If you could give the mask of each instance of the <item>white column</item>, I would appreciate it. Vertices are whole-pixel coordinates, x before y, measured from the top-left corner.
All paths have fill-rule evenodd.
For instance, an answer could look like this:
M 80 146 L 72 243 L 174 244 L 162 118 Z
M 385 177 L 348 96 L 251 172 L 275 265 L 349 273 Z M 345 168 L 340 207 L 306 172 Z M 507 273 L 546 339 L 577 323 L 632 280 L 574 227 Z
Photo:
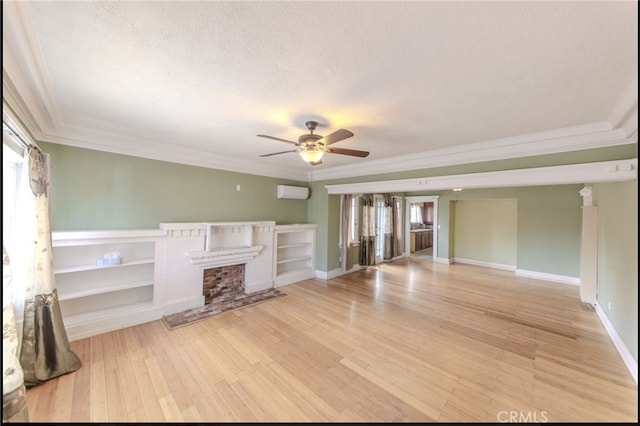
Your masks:
M 582 218 L 581 244 L 580 261 L 580 277 L 581 281 L 580 288 L 580 295 L 582 302 L 595 305 L 597 298 L 597 242 L 598 220 L 598 207 L 593 205 L 593 192 L 591 186 L 585 186 L 579 193 L 583 197 Z

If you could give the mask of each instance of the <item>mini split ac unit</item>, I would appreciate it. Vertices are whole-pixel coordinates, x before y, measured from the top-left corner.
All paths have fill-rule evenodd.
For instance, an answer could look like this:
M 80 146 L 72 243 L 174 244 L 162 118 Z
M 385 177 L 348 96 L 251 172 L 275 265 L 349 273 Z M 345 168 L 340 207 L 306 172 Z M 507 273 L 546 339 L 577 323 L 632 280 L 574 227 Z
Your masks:
M 301 187 L 282 185 L 277 185 L 277 199 L 307 199 L 309 196 L 309 187 Z

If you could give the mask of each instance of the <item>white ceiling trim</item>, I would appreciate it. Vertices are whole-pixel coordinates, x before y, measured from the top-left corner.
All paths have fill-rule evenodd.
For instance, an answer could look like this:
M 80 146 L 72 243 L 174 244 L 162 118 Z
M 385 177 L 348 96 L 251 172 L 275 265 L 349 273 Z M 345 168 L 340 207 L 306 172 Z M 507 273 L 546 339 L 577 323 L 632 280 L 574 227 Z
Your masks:
M 9 78 L 16 91 L 21 94 L 28 93 L 28 99 L 21 99 L 21 109 L 25 109 L 25 100 L 27 105 L 38 105 L 34 110 L 27 108 L 33 116 L 39 128 L 44 130 L 58 127 L 60 123 L 56 105 L 53 87 L 48 77 L 49 73 L 38 41 L 34 38 L 36 34 L 28 2 L 4 2 L 3 11 L 6 15 L 3 19 L 3 25 L 10 27 L 3 30 L 3 90 L 5 78 Z M 27 84 L 25 80 L 30 78 L 34 82 L 33 87 L 37 87 L 37 93 L 32 93 L 29 89 L 31 85 Z M 14 99 L 16 94 L 12 92 Z
M 423 169 L 496 160 L 557 153 L 627 144 L 635 142 L 627 137 L 626 132 L 622 129 L 614 129 L 606 122 L 597 122 L 583 125 L 493 140 L 484 142 L 428 151 L 421 153 L 365 162 L 355 165 L 350 165 L 318 170 L 313 172 L 313 181 L 321 180 Z
M 300 181 L 307 181 L 306 172 L 298 172 L 264 164 L 254 160 L 246 160 L 214 154 L 190 148 L 156 143 L 145 139 L 123 138 L 115 139 L 113 135 L 90 129 L 69 126 L 65 126 L 65 131 L 60 132 L 65 135 L 71 134 L 79 136 L 74 138 L 60 135 L 47 135 L 44 140 L 65 145 L 162 161 L 241 173 L 270 177 L 289 179 Z M 108 141 L 108 143 L 101 143 L 100 141 Z
M 420 178 L 335 185 L 325 185 L 329 194 L 342 194 L 425 191 L 448 190 L 455 188 L 471 189 L 505 187 L 537 186 L 569 184 L 585 184 L 631 180 L 637 178 L 637 158 L 633 159 L 536 168 L 489 172 Z
M 143 139 L 135 140 L 129 138 L 118 140 L 116 146 L 112 135 L 83 128 L 74 128 L 66 126 L 65 134 L 79 134 L 77 138 L 66 137 L 42 133 L 41 131 L 27 132 L 5 100 L 3 100 L 3 120 L 11 123 L 14 130 L 20 133 L 25 141 L 30 141 L 33 145 L 33 139 L 41 141 L 94 150 L 175 163 L 261 176 L 290 179 L 303 182 L 307 180 L 306 173 L 293 170 L 285 170 L 250 160 L 245 161 L 234 158 L 209 154 L 187 148 L 180 148 L 173 146 L 161 146 L 162 150 L 158 145 Z M 99 141 L 109 141 L 109 143 L 103 143 Z
M 633 139 L 637 142 L 638 114 L 638 77 L 636 76 L 629 85 L 627 89 L 618 100 L 609 114 L 608 121 L 616 127 L 624 129 L 629 137 Z

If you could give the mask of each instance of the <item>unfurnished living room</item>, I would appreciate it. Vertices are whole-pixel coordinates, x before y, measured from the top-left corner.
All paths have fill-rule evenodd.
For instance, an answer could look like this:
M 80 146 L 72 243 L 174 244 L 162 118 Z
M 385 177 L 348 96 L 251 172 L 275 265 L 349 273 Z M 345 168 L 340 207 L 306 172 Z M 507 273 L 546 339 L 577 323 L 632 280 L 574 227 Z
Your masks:
M 3 422 L 87 423 L 358 422 L 462 422 L 467 423 L 638 422 L 638 199 L 637 195 L 638 3 L 634 1 L 131 1 L 8 1 L 3 5 Z

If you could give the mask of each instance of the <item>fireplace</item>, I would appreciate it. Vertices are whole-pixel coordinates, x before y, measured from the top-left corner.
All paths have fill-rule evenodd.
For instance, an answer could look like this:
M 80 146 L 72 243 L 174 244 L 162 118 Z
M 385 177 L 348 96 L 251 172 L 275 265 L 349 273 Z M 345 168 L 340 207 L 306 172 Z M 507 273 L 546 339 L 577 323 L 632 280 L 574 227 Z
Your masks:
M 155 280 L 164 291 L 158 293 L 158 303 L 162 304 L 165 316 L 206 305 L 216 305 L 219 300 L 225 301 L 234 298 L 227 295 L 246 296 L 274 287 L 273 271 L 274 265 L 273 249 L 275 221 L 256 221 L 254 222 L 204 222 L 182 223 L 161 223 L 161 229 L 167 231 L 167 237 L 156 250 L 156 261 Z
M 237 296 L 239 294 L 244 294 L 245 290 L 244 282 L 245 280 L 245 264 L 238 264 L 204 269 L 203 276 L 203 295 L 205 298 L 205 305 L 212 303 L 214 300 L 219 301 Z

